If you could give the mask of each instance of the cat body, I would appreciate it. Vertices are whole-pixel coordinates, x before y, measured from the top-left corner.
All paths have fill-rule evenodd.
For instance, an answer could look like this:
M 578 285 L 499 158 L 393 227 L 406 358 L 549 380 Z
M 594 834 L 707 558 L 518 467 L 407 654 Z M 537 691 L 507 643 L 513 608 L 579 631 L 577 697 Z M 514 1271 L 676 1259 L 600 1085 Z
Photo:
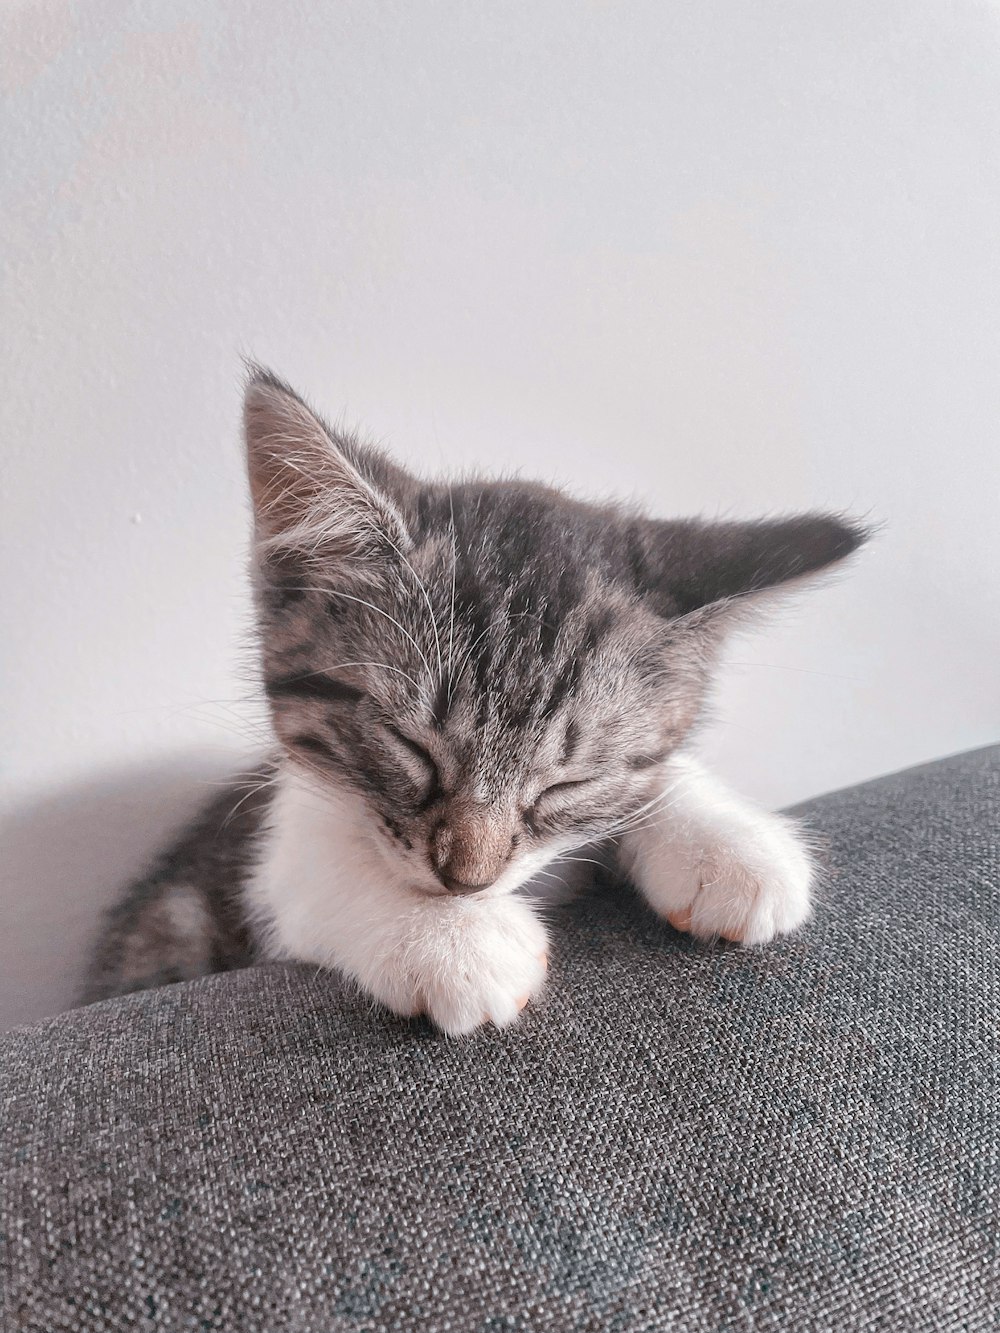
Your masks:
M 284 383 L 255 370 L 246 389 L 246 443 L 255 518 L 254 576 L 263 676 L 279 751 L 259 789 L 228 795 L 129 893 L 110 917 L 88 988 L 89 999 L 268 958 L 298 959 L 337 969 L 397 1014 L 427 1013 L 448 1034 L 465 1033 L 485 1021 L 506 1025 L 544 983 L 548 948 L 545 927 L 526 888 L 598 849 L 680 930 L 760 945 L 808 917 L 812 866 L 795 827 L 728 792 L 688 751 L 725 633 L 765 597 L 848 556 L 865 537 L 860 527 L 828 514 L 750 523 L 661 522 L 619 507 L 588 505 L 536 484 L 480 480 L 422 483 L 355 438 L 332 432 Z

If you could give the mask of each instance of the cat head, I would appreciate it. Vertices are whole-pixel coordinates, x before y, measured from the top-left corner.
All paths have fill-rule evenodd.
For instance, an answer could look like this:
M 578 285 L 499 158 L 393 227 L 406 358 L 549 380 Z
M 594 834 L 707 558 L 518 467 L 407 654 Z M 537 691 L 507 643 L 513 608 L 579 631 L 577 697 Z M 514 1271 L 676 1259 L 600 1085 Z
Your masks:
M 820 571 L 854 551 L 866 536 L 860 526 L 822 513 L 761 522 L 660 521 L 614 506 L 584 504 L 544 486 L 516 481 L 421 482 L 351 435 L 331 431 L 290 388 L 265 371 L 253 370 L 246 390 L 245 420 L 248 467 L 255 517 L 255 582 L 266 693 L 284 756 L 318 788 L 349 795 L 370 815 L 372 834 L 416 889 L 435 894 L 510 891 L 558 854 L 620 832 L 655 807 L 658 773 L 698 720 L 722 638 L 730 625 L 773 590 Z

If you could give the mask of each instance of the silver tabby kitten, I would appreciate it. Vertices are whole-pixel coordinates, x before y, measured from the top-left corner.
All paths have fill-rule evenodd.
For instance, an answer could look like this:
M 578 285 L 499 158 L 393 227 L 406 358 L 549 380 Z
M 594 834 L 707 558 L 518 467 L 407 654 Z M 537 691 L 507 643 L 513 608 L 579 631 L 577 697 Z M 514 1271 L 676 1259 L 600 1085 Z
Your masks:
M 420 482 L 371 448 L 329 429 L 285 384 L 257 369 L 248 383 L 245 408 L 247 458 L 255 515 L 254 573 L 263 673 L 277 744 L 266 783 L 228 820 L 236 800 L 229 792 L 126 895 L 110 917 L 86 993 L 90 1000 L 269 958 L 298 959 L 336 968 L 398 1014 L 426 1013 L 449 1034 L 511 1021 L 544 982 L 548 940 L 524 886 L 546 866 L 596 844 L 678 929 L 756 944 L 796 927 L 808 916 L 812 867 L 793 825 L 744 801 L 713 780 L 684 748 L 700 713 L 722 636 L 763 594 L 842 560 L 865 539 L 861 527 L 826 514 L 750 523 L 653 520 L 626 509 L 584 504 L 538 484 L 479 480 L 448 484 Z

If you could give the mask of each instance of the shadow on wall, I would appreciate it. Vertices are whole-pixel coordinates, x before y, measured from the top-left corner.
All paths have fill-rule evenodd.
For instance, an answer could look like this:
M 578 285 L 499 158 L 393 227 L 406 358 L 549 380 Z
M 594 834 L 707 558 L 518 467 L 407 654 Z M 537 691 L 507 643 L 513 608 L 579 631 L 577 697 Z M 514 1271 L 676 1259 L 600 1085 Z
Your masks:
M 73 1006 L 102 913 L 113 902 L 125 884 L 139 874 L 171 836 L 246 763 L 245 755 L 232 757 L 223 765 L 217 755 L 176 756 L 157 765 L 111 772 L 6 812 L 0 830 L 4 869 L 3 928 L 0 932 L 0 1029 L 30 1022 Z

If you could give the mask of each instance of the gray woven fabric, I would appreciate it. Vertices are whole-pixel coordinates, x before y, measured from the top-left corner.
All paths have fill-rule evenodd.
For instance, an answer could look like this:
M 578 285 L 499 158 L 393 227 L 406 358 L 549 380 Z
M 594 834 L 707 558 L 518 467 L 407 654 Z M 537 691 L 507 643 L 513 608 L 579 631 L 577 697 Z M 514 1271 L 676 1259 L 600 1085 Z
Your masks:
M 599 893 L 567 910 L 556 927 L 551 982 L 543 1003 L 512 1030 L 448 1042 L 421 1024 L 390 1020 L 315 970 L 270 966 L 92 1006 L 2 1039 L 3 1330 L 272 1333 L 499 1333 L 780 1330 L 784 1333 L 972 1333 L 1000 1327 L 1000 1058 L 997 1024 L 1000 964 L 1000 749 L 946 761 L 822 799 L 803 808 L 837 868 L 814 923 L 798 937 L 757 953 L 688 943 L 628 898 Z

